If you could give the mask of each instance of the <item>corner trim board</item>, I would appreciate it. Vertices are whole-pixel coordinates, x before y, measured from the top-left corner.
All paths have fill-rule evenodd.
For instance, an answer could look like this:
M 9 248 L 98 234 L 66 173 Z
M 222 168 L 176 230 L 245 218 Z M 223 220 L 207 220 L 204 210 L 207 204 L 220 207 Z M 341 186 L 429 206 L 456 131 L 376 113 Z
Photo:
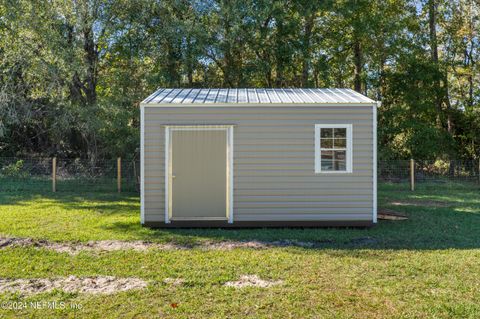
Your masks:
M 140 202 L 141 208 L 141 216 L 140 216 L 142 226 L 145 222 L 145 166 L 145 148 L 144 144 L 145 134 L 144 107 L 140 105 L 140 163 L 140 190 L 141 204 Z
M 377 107 L 380 107 L 380 102 L 373 105 L 372 118 L 373 116 L 373 129 L 372 127 L 373 135 L 373 163 L 372 172 L 373 178 L 372 176 L 373 192 L 373 208 L 372 217 L 373 223 L 377 223 Z

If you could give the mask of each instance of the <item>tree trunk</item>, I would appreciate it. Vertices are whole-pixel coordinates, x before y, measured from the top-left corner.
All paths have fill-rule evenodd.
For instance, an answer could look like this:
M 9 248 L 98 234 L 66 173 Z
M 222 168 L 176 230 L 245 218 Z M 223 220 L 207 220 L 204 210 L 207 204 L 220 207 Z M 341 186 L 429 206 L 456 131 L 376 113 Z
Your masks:
M 311 36 L 314 23 L 314 13 L 306 19 L 304 27 L 303 46 L 302 55 L 303 53 L 302 64 L 302 68 L 301 87 L 308 87 L 308 79 L 310 64 L 310 48 Z
M 283 87 L 285 83 L 284 78 L 284 71 L 285 67 L 284 58 L 284 54 L 282 48 L 285 40 L 283 36 L 284 36 L 284 27 L 283 22 L 279 19 L 277 27 L 277 31 L 275 51 L 276 69 L 275 67 L 276 72 L 275 85 L 277 87 Z
M 165 43 L 166 57 L 167 79 L 169 87 L 178 87 L 180 83 L 180 79 L 179 66 L 181 59 L 180 45 L 178 39 L 172 36 L 167 38 Z
M 428 0 L 429 25 L 430 45 L 431 55 L 431 59 L 437 71 L 439 71 L 439 67 L 438 48 L 436 28 L 436 4 L 435 0 Z M 442 99 L 440 89 L 440 79 L 435 79 L 434 86 L 436 94 L 435 99 L 435 104 L 437 111 L 437 115 L 436 119 L 437 123 L 437 126 L 442 127 L 442 121 L 441 117 L 442 113 Z
M 193 86 L 193 64 L 192 43 L 191 38 L 189 35 L 187 38 L 186 57 L 186 61 L 187 76 L 188 86 L 191 87 Z
M 362 63 L 363 58 L 362 54 L 363 54 L 360 41 L 357 36 L 354 36 L 353 50 L 354 52 L 354 63 L 355 67 L 354 74 L 354 90 L 360 93 L 362 93 L 362 77 L 363 61 Z
M 94 40 L 93 35 L 93 26 L 90 24 L 84 26 L 83 33 L 84 39 L 84 43 L 85 61 L 87 65 L 87 72 L 85 80 L 84 91 L 86 99 L 87 104 L 92 105 L 96 104 L 97 96 L 96 91 L 97 79 L 98 69 L 97 71 L 98 59 L 98 54 Z

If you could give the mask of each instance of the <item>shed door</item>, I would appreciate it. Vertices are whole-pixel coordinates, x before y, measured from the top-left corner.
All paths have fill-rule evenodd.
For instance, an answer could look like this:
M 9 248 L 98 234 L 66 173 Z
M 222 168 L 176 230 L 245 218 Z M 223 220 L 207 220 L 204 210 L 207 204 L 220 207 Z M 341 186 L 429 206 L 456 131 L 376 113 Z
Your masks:
M 227 130 L 174 130 L 172 134 L 171 156 L 172 174 L 172 220 L 217 219 L 227 219 L 227 214 L 226 204 L 227 180 Z

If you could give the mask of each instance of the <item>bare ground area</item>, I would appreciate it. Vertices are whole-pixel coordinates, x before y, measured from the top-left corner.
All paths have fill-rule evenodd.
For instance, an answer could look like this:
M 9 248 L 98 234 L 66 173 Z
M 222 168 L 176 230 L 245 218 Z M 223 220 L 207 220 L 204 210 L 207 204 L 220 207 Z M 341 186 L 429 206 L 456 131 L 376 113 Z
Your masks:
M 238 288 L 238 289 L 246 287 L 253 287 L 268 288 L 273 286 L 282 284 L 284 282 L 280 280 L 276 281 L 263 280 L 256 275 L 242 275 L 238 281 L 230 281 L 225 283 L 224 286 Z
M 334 242 L 328 240 L 324 241 L 310 242 L 286 240 L 268 242 L 256 241 L 234 241 L 212 242 L 205 242 L 193 245 L 186 245 L 170 243 L 166 244 L 141 241 L 122 241 L 116 240 L 92 241 L 84 243 L 66 242 L 53 242 L 28 238 L 0 237 L 0 249 L 8 247 L 33 247 L 49 249 L 62 253 L 67 253 L 73 255 L 77 254 L 81 251 L 109 251 L 126 250 L 145 251 L 149 249 L 170 250 L 175 250 L 196 248 L 210 250 L 229 250 L 239 248 L 266 249 L 273 247 L 292 247 L 315 248 L 323 247 Z M 350 241 L 352 243 L 358 244 L 363 238 L 361 238 Z
M 74 276 L 70 276 L 65 278 L 43 279 L 0 279 L 0 293 L 11 292 L 9 293 L 34 294 L 48 292 L 56 289 L 71 293 L 109 294 L 135 289 L 144 289 L 149 284 L 145 281 L 138 278 L 118 278 L 110 276 L 87 277 L 81 278 Z

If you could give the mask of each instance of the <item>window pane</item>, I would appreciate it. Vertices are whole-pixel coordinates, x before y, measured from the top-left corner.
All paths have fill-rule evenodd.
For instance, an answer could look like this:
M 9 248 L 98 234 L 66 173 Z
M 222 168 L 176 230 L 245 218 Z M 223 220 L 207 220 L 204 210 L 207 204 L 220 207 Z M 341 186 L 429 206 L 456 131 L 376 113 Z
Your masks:
M 334 161 L 334 167 L 335 165 L 334 170 L 339 171 L 345 171 L 346 169 L 346 163 L 345 161 L 341 161 L 338 160 Z
M 333 161 L 331 160 L 326 160 L 322 159 L 321 164 L 321 170 L 324 171 L 329 171 L 333 170 Z
M 346 139 L 340 138 L 335 138 L 334 141 L 334 147 L 337 148 L 346 148 Z
M 345 161 L 346 159 L 346 151 L 335 151 L 335 155 L 334 153 L 335 160 Z
M 334 131 L 334 137 L 337 138 L 346 138 L 346 128 L 335 128 Z
M 321 131 L 321 138 L 333 138 L 333 129 L 329 128 L 322 128 Z
M 322 138 L 321 141 L 321 148 L 333 148 L 333 139 L 328 138 L 326 139 Z
M 321 154 L 321 158 L 323 162 L 324 159 L 329 160 L 333 160 L 333 151 L 322 151 Z
M 321 170 L 325 171 L 329 171 L 333 170 L 333 158 L 334 154 L 333 151 L 322 151 L 321 154 Z

